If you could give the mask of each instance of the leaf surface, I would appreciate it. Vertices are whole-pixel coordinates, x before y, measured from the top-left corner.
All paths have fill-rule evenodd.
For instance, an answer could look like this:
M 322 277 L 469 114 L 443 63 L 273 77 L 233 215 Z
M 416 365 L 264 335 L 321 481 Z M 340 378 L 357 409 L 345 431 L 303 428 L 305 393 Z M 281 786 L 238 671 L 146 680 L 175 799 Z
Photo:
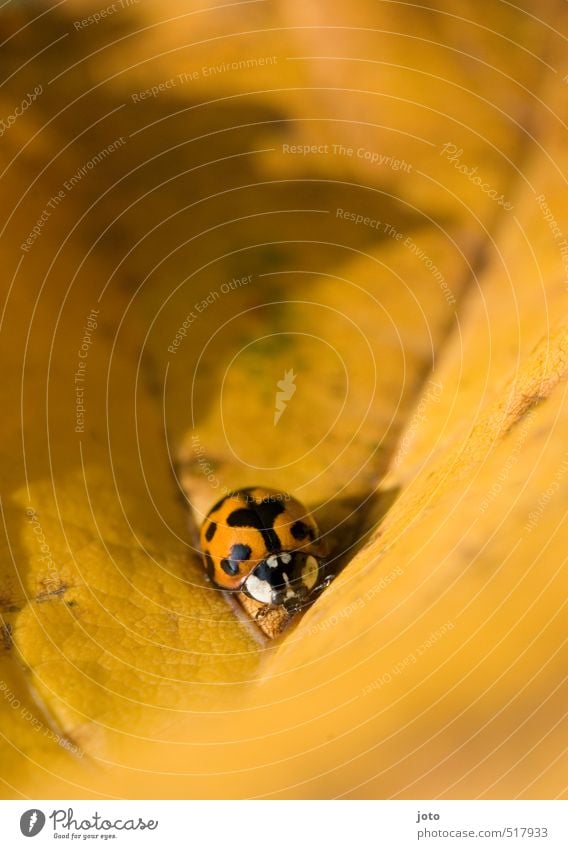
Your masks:
M 73 27 L 87 7 L 70 3 L 20 32 L 29 12 L 5 13 L 4 77 L 21 68 L 0 103 L 7 116 L 39 80 L 45 90 L 2 138 L 2 253 L 5 287 L 1 333 L 5 371 L 2 440 L 4 542 L 0 572 L 2 752 L 6 795 L 198 797 L 544 797 L 562 794 L 561 734 L 565 700 L 562 614 L 566 461 L 561 422 L 565 412 L 565 112 L 559 6 L 545 3 L 542 23 L 521 9 L 499 5 L 486 17 L 472 3 L 460 17 L 451 8 L 408 10 L 404 5 L 247 4 L 205 12 L 175 3 L 156 8 L 130 9 L 98 26 Z M 313 509 L 344 572 L 296 625 L 272 645 L 206 581 L 196 547 L 196 526 L 224 490 L 255 483 L 291 491 Z M 276 424 L 278 392 L 289 394 Z M 292 371 L 295 390 L 281 390 Z

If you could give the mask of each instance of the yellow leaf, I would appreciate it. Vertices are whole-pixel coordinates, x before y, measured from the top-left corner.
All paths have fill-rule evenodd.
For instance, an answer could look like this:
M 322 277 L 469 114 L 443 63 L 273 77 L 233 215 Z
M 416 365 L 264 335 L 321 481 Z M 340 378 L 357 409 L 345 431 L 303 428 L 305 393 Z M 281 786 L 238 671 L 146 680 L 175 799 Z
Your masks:
M 248 4 L 205 11 L 171 1 L 88 21 L 96 5 L 68 3 L 26 28 L 27 10 L 5 12 L 4 76 L 21 69 L 0 101 L 1 115 L 18 115 L 3 132 L 2 189 L 8 203 L 0 239 L 6 287 L 1 330 L 5 371 L 2 437 L 4 545 L 0 570 L 2 755 L 6 796 L 281 797 L 548 797 L 563 793 L 560 726 L 565 706 L 562 604 L 566 596 L 563 494 L 568 468 L 560 421 L 565 412 L 566 334 L 563 312 L 566 285 L 564 88 L 556 6 L 545 4 L 550 26 L 511 6 L 492 10 L 418 9 L 372 3 Z M 206 580 L 196 546 L 196 524 L 224 490 L 254 483 L 291 491 L 313 509 L 344 571 L 298 623 L 272 644 Z M 25 110 L 17 108 L 39 80 L 43 89 Z

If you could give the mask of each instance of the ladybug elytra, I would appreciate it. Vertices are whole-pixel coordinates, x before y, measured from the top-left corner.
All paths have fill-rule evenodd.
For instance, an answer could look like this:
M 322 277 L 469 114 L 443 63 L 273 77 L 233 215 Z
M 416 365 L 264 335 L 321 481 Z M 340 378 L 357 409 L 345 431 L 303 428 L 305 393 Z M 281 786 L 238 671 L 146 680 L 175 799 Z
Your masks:
M 201 530 L 201 546 L 208 575 L 215 585 L 224 590 L 241 592 L 264 605 L 282 606 L 290 612 L 298 610 L 316 590 L 322 587 L 324 562 L 326 550 L 314 519 L 299 502 L 286 493 L 267 488 L 251 487 L 229 493 L 214 505 L 205 518 Z

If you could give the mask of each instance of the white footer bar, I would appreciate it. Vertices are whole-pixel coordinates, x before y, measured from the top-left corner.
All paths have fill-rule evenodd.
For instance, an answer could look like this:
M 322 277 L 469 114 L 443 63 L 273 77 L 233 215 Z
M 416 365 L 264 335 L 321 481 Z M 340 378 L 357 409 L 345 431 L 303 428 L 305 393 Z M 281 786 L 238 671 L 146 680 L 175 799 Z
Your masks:
M 0 844 L 9 848 L 20 846 L 89 845 L 127 847 L 165 846 L 169 849 L 217 849 L 224 846 L 233 849 L 298 849 L 322 847 L 326 849 L 354 849 L 359 846 L 375 849 L 405 849 L 412 846 L 483 849 L 523 847 L 527 849 L 566 849 L 568 845 L 568 801 L 250 801 L 60 801 L 0 801 Z

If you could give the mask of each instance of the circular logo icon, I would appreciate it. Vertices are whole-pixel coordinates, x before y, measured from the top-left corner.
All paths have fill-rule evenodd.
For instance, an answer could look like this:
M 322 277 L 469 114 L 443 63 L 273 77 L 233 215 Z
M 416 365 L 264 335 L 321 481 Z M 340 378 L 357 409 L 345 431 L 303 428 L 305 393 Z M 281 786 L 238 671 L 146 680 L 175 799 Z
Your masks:
M 40 809 L 31 809 L 22 814 L 20 821 L 20 827 L 21 831 L 24 836 L 33 837 L 40 833 L 44 826 L 46 820 L 45 815 Z

